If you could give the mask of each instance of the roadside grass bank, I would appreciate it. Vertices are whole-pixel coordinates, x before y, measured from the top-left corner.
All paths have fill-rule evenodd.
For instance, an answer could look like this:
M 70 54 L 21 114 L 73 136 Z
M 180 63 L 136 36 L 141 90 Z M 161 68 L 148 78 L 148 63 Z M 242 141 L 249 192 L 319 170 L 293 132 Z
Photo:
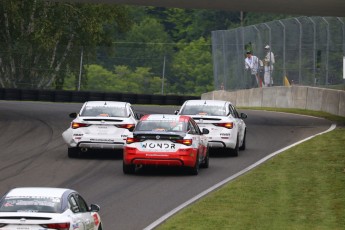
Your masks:
M 156 228 L 160 230 L 165 229 L 235 229 L 278 230 L 293 229 L 297 230 L 314 229 L 336 230 L 344 229 L 345 223 L 345 129 L 345 117 L 340 117 L 321 112 L 290 109 L 285 110 L 271 109 L 264 110 L 289 112 L 321 117 L 331 120 L 340 125 L 337 129 L 309 140 L 286 151 L 276 156 L 249 172 L 237 178 L 231 182 L 206 196 L 181 211 Z

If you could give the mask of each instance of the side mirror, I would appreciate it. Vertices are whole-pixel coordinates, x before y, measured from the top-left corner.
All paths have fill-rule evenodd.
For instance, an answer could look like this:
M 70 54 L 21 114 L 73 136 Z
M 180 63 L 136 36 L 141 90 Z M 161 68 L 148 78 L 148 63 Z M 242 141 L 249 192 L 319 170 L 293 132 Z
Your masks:
M 241 113 L 240 116 L 241 119 L 246 119 L 247 118 L 247 114 L 243 113 Z
M 90 210 L 92 212 L 99 212 L 100 210 L 100 206 L 95 204 L 91 204 L 90 207 L 89 211 Z
M 174 114 L 177 115 L 179 112 L 179 110 L 175 110 Z
M 70 113 L 69 116 L 71 118 L 76 118 L 78 114 L 76 113 Z
M 202 129 L 202 134 L 209 134 L 209 130 L 205 128 Z

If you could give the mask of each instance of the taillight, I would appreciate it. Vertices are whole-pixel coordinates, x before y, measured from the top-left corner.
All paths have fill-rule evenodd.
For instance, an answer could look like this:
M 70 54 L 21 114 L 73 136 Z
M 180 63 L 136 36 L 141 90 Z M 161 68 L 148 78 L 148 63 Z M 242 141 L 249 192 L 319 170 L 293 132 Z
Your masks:
M 140 142 L 141 141 L 137 138 L 127 137 L 126 142 L 126 144 L 131 144 L 136 142 Z
M 134 127 L 135 129 L 135 124 L 121 124 L 117 125 L 114 125 L 119 128 L 124 128 L 130 130 L 128 131 L 133 131 Z
M 54 223 L 50 224 L 42 224 L 39 226 L 43 226 L 41 227 L 51 229 L 62 230 L 69 230 L 70 226 L 70 223 Z
M 75 129 L 83 127 L 88 127 L 89 125 L 89 124 L 74 122 L 73 121 L 71 125 L 72 129 Z
M 227 123 L 213 123 L 213 125 L 226 128 L 228 129 L 232 129 L 234 127 L 234 123 L 233 122 L 229 122 Z
M 185 144 L 183 145 L 191 146 L 192 144 L 192 139 L 182 139 L 178 140 L 175 140 L 176 143 Z

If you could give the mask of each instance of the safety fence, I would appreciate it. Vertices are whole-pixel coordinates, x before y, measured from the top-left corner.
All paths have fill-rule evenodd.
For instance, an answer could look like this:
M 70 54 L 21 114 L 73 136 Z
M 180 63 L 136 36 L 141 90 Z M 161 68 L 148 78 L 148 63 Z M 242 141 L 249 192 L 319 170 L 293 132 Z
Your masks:
M 212 31 L 212 46 L 215 89 L 226 90 L 242 89 L 251 88 L 251 74 L 245 70 L 245 54 L 248 49 L 256 56 L 263 61 L 266 54 L 265 46 L 269 46 L 275 60 L 272 76 L 273 84 L 277 86 L 281 86 L 291 84 L 324 87 L 322 86 L 338 85 L 343 83 L 343 56 L 345 56 L 345 22 L 344 18 L 324 17 L 298 17 L 280 20 L 228 30 L 218 31 Z M 264 71 L 264 67 L 259 66 L 259 76 L 263 79 Z
M 0 100 L 8 100 L 31 101 L 37 101 L 60 102 L 79 102 L 103 100 L 112 101 L 123 101 L 128 102 L 134 104 L 143 104 L 166 105 L 182 105 L 184 101 L 194 99 L 199 99 L 201 98 L 196 96 L 178 95 L 157 95 L 143 94 L 121 93 L 109 93 L 103 92 L 81 91 L 50 90 L 39 90 L 7 88 L 0 88 Z

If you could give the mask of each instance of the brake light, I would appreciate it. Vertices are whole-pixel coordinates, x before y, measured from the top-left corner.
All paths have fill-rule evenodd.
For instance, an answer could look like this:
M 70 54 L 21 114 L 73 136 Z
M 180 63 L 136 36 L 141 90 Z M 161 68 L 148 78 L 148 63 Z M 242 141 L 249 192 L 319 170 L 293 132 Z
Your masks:
M 60 223 L 44 224 L 39 225 L 42 226 L 44 228 L 52 229 L 61 230 L 69 230 L 70 228 L 70 224 L 69 222 L 67 223 Z
M 127 137 L 126 142 L 126 144 L 131 144 L 136 142 L 140 142 L 141 141 L 137 138 Z
M 174 141 L 177 143 L 183 144 L 189 146 L 193 145 L 192 144 L 192 139 L 182 139 Z
M 134 127 L 135 129 L 135 124 L 122 124 L 118 125 L 114 125 L 119 128 L 124 128 L 130 130 L 128 131 L 133 131 Z
M 228 129 L 232 129 L 234 127 L 234 123 L 233 122 L 230 122 L 226 123 L 214 123 L 212 124 L 219 127 L 223 127 Z
M 71 125 L 72 129 L 82 128 L 80 127 L 86 127 L 91 126 L 89 124 L 74 122 L 73 121 Z

